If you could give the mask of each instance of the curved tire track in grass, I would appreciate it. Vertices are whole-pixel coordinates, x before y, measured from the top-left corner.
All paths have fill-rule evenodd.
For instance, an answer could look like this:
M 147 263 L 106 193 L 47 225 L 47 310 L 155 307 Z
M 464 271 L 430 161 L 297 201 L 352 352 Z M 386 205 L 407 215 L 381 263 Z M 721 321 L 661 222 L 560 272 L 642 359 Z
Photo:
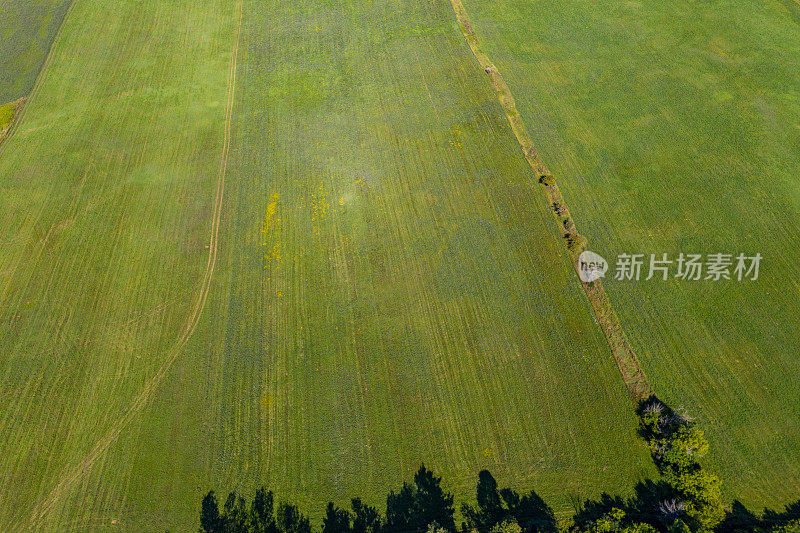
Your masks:
M 47 497 L 34 508 L 29 520 L 29 526 L 36 526 L 52 509 L 59 500 L 103 454 L 147 403 L 151 398 L 193 334 L 198 324 L 206 303 L 216 263 L 220 222 L 221 218 L 228 159 L 231 141 L 233 107 L 235 96 L 237 61 L 242 22 L 243 0 L 236 0 L 236 27 L 228 74 L 227 97 L 222 156 L 220 162 L 213 207 L 208 259 L 199 294 L 182 334 L 155 374 L 136 397 L 126 412 L 96 444 L 81 462 L 65 472 Z
M 526 159 L 534 171 L 547 201 L 556 219 L 565 241 L 567 250 L 577 274 L 578 266 L 578 256 L 586 247 L 586 239 L 578 233 L 574 222 L 554 177 L 538 154 L 525 128 L 511 92 L 503 77 L 482 49 L 461 0 L 450 0 L 457 20 L 464 36 L 473 54 L 491 80 L 493 88 Z M 613 354 L 627 390 L 634 401 L 638 402 L 650 396 L 652 391 L 646 377 L 603 288 L 601 280 L 590 283 L 580 282 L 589 300 L 596 318 L 601 327 Z

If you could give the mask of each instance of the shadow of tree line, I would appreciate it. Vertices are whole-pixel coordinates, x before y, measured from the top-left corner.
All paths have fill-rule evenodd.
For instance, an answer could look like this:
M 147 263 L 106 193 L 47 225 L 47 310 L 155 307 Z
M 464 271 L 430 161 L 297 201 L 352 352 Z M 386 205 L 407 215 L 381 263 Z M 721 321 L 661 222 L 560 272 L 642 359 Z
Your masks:
M 672 409 L 653 395 L 640 403 L 637 410 L 640 422 L 638 432 L 648 445 L 660 478 L 640 481 L 634 486 L 633 496 L 625 498 L 604 493 L 598 498 L 575 502 L 575 511 L 570 520 L 557 520 L 553 510 L 534 490 L 521 494 L 509 488 L 500 488 L 490 472 L 485 469 L 478 474 L 475 504 L 462 503 L 460 509 L 463 521 L 456 526 L 454 496 L 441 488 L 441 479 L 423 465 L 416 473 L 412 483 L 406 483 L 397 491 L 389 492 L 384 513 L 354 497 L 348 510 L 328 502 L 320 533 L 483 533 L 618 532 L 622 533 L 685 532 L 800 533 L 800 500 L 788 505 L 781 511 L 764 510 L 757 516 L 736 499 L 728 509 L 721 502 L 721 483 L 717 477 L 703 468 L 700 461 L 708 449 L 708 443 L 694 420 L 681 409 Z M 230 493 L 221 511 L 213 491 L 204 496 L 201 507 L 201 532 L 214 533 L 312 533 L 311 521 L 292 504 L 282 503 L 275 508 L 273 493 L 261 487 L 250 505 L 234 492 Z
M 572 520 L 578 531 L 590 531 L 592 525 L 616 509 L 624 510 L 627 519 L 620 524 L 624 527 L 637 522 L 645 522 L 656 526 L 656 531 L 681 531 L 670 524 L 669 518 L 660 507 L 660 503 L 673 494 L 671 489 L 663 483 L 645 480 L 637 483 L 634 488 L 634 496 L 627 499 L 603 493 L 599 498 L 582 502 L 576 510 Z M 800 520 L 800 500 L 789 504 L 780 512 L 766 508 L 758 515 L 748 509 L 738 500 L 734 500 L 721 521 L 712 530 L 721 533 L 762 533 L 774 531 L 800 533 L 800 524 L 792 524 Z

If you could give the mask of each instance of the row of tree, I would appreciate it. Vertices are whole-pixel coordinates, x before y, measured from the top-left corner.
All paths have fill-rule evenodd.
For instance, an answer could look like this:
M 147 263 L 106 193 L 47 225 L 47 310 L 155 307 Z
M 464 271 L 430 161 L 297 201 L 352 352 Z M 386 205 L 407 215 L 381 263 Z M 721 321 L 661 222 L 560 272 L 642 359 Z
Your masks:
M 384 513 L 354 497 L 347 509 L 328 502 L 320 533 L 528 533 L 565 531 L 598 533 L 697 532 L 753 532 L 800 533 L 800 501 L 787 507 L 783 512 L 766 511 L 758 517 L 736 501 L 728 511 L 721 502 L 721 484 L 718 477 L 704 469 L 699 460 L 708 452 L 708 443 L 699 427 L 684 411 L 672 409 L 653 396 L 639 406 L 640 434 L 649 445 L 660 479 L 640 482 L 634 487 L 634 496 L 627 499 L 603 494 L 599 499 L 583 501 L 570 521 L 558 521 L 553 511 L 534 491 L 522 495 L 508 488 L 500 489 L 493 475 L 486 470 L 479 472 L 476 493 L 476 505 L 462 504 L 460 508 L 462 521 L 456 526 L 454 496 L 442 488 L 441 479 L 422 465 L 415 475 L 413 481 L 388 494 Z M 273 493 L 261 487 L 250 504 L 232 492 L 221 510 L 213 490 L 204 497 L 201 507 L 201 532 L 214 533 L 312 533 L 311 521 L 293 505 L 283 502 L 276 507 Z

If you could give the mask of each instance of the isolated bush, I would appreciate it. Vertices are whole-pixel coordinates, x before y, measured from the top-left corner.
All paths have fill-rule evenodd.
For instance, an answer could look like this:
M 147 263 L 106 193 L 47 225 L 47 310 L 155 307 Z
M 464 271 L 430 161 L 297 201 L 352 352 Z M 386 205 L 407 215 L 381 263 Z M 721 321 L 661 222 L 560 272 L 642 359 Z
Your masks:
M 555 182 L 555 180 L 553 176 L 549 174 L 540 174 L 538 180 L 539 183 L 546 186 L 552 186 Z

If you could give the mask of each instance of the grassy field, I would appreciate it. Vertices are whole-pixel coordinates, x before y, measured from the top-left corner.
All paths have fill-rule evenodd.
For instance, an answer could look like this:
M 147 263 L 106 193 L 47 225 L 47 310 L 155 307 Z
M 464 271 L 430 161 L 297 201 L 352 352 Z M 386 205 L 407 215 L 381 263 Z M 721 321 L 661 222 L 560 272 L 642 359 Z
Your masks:
M 125 502 L 132 458 L 109 464 L 107 454 L 91 462 L 90 451 L 125 417 L 182 336 L 193 310 L 206 266 L 213 200 L 223 142 L 228 65 L 234 36 L 235 6 L 229 2 L 89 1 L 77 1 L 55 45 L 53 57 L 35 95 L 28 101 L 25 117 L 0 149 L 0 340 L 0 395 L 3 407 L 0 411 L 0 523 L 5 531 L 30 523 L 34 510 L 50 510 L 37 525 L 53 530 L 106 524 L 106 512 Z M 83 474 L 103 470 L 102 487 L 88 491 Z M 78 483 L 58 484 L 78 469 Z
M 48 52 L 51 43 L 71 1 L 69 0 L 5 0 L 0 8 L 0 105 L 16 100 L 26 95 L 31 89 Z
M 725 493 L 758 508 L 797 500 L 800 483 L 800 341 L 796 335 L 800 322 L 800 248 L 800 199 L 797 169 L 800 162 L 800 22 L 796 2 L 730 0 L 722 2 L 591 2 L 540 0 L 483 2 L 464 0 L 483 47 L 506 78 L 537 149 L 556 176 L 581 233 L 588 238 L 591 247 L 613 262 L 618 253 L 747 253 L 764 255 L 761 277 L 757 282 L 609 281 L 604 284 L 657 394 L 674 405 L 684 405 L 697 415 L 712 440 L 712 464 L 726 479 Z
M 329 498 L 341 503 L 358 493 L 375 505 L 424 461 L 460 496 L 471 495 L 479 468 L 492 468 L 502 484 L 538 491 L 560 511 L 569 509 L 569 497 L 626 491 L 637 477 L 651 473 L 647 453 L 635 436 L 635 420 L 624 387 L 563 250 L 554 222 L 483 73 L 467 48 L 447 1 L 223 1 L 78 0 L 22 121 L 0 151 L 0 272 L 0 443 L 0 524 L 16 527 L 157 530 L 194 528 L 200 496 L 210 488 L 251 490 L 261 481 L 317 516 Z
M 544 203 L 496 104 L 453 21 L 449 6 L 414 2 L 361 4 L 308 2 L 245 3 L 231 170 L 227 186 L 219 268 L 202 323 L 136 435 L 119 448 L 132 447 L 138 458 L 126 514 L 152 520 L 155 502 L 169 502 L 166 520 L 194 512 L 203 488 L 250 490 L 261 480 L 318 516 L 324 501 L 360 493 L 375 504 L 423 461 L 445 475 L 449 488 L 464 496 L 473 491 L 477 469 L 490 466 L 506 483 L 540 489 L 561 511 L 568 507 L 564 491 L 585 495 L 623 489 L 649 464 L 633 435 L 633 422 L 621 383 L 550 225 Z M 152 486 L 153 465 L 168 465 L 167 483 Z M 197 390 L 197 405 L 176 401 L 187 390 Z M 199 435 L 188 454 L 183 447 L 186 435 Z M 618 469 L 628 455 L 639 459 Z M 617 442 L 607 430 L 623 435 Z

